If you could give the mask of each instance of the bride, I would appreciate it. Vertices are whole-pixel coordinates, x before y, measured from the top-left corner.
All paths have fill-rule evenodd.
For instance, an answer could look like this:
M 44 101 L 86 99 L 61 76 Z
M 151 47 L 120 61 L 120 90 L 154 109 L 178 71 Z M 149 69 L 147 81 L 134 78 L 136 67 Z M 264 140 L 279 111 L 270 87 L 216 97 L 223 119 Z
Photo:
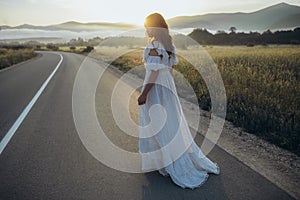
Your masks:
M 170 176 L 174 183 L 183 188 L 189 188 L 193 189 L 202 185 L 208 178 L 208 173 L 220 174 L 220 170 L 217 164 L 213 162 L 204 155 L 193 139 L 182 110 L 175 86 L 172 74 L 172 69 L 173 65 L 179 63 L 176 54 L 176 50 L 173 44 L 166 21 L 160 14 L 155 13 L 146 17 L 144 25 L 148 39 L 148 45 L 145 49 L 143 55 L 146 71 L 142 92 L 138 99 L 139 109 L 140 128 L 139 151 L 142 156 L 142 171 L 146 172 L 156 170 L 164 176 Z

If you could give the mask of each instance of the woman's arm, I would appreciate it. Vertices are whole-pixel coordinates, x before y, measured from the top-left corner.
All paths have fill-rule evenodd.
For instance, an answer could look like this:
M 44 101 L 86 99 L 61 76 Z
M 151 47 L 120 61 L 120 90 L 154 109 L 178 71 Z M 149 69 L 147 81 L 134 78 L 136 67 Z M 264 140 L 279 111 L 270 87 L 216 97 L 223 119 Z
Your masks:
M 157 71 L 151 70 L 151 73 L 148 80 L 146 85 L 145 85 L 144 89 L 138 99 L 138 105 L 142 105 L 146 103 L 147 96 L 150 90 L 153 86 L 155 83 L 155 81 L 158 75 L 159 71 L 158 69 Z

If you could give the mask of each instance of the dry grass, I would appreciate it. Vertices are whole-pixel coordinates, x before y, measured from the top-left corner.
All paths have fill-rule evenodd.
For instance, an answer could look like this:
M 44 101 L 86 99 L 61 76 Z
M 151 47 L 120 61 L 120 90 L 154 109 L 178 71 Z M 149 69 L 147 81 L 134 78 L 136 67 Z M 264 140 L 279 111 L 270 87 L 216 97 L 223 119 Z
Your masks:
M 253 47 L 235 46 L 207 46 L 203 48 L 189 48 L 185 50 L 178 49 L 178 54 L 180 58 L 179 64 L 174 68 L 185 77 L 193 88 L 197 96 L 201 108 L 207 110 L 211 110 L 211 104 L 210 95 L 202 76 L 195 69 L 195 67 L 204 68 L 213 60 L 217 67 L 222 77 L 225 86 L 227 98 L 227 120 L 231 121 L 236 125 L 244 128 L 248 131 L 254 133 L 271 142 L 294 152 L 300 155 L 300 138 L 298 133 L 300 132 L 300 86 L 299 80 L 300 58 L 300 50 L 299 46 L 257 46 Z M 112 64 L 124 72 L 126 72 L 142 64 L 141 56 L 143 51 L 142 49 L 131 49 L 124 47 L 98 47 L 90 56 Z M 189 98 L 185 93 L 186 88 L 181 80 L 176 74 L 175 79 L 180 93 Z M 207 72 L 206 76 L 211 76 L 212 81 L 215 81 L 215 75 L 211 72 Z M 143 78 L 143 71 L 139 69 L 137 72 Z
M 18 50 L 4 48 L 0 48 L 0 69 L 2 69 L 18 63 L 29 59 L 34 57 L 36 55 L 33 50 L 34 49 L 16 49 Z

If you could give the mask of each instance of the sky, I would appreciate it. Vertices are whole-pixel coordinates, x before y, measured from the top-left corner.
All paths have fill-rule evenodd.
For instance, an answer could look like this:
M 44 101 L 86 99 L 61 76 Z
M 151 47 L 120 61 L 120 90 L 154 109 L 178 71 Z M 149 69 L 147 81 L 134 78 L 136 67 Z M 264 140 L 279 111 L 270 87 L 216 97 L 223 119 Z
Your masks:
M 42 25 L 58 24 L 67 21 L 90 22 L 121 22 L 139 25 L 142 25 L 146 16 L 154 12 L 159 12 L 167 19 L 177 16 L 186 16 L 210 13 L 231 12 L 251 12 L 282 2 L 300 6 L 300 0 L 204 0 L 149 0 L 67 0 L 0 0 L 0 25 L 7 25 L 14 26 L 23 24 Z

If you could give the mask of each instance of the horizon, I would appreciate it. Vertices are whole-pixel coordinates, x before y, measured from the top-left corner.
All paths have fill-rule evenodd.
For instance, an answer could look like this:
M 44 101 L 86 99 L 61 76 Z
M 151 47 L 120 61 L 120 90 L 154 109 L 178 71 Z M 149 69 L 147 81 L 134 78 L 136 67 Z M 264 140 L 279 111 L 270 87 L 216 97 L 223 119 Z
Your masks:
M 106 14 L 105 17 L 101 16 L 98 12 L 96 14 L 87 8 L 83 9 L 84 11 L 81 17 L 77 15 L 72 15 L 73 12 L 78 12 L 76 5 L 82 8 L 82 5 L 75 2 L 75 7 L 67 7 L 64 3 L 62 7 L 58 7 L 64 2 L 66 3 L 72 0 L 54 0 L 49 4 L 57 6 L 58 11 L 54 17 L 49 20 L 49 16 L 44 13 L 53 12 L 49 6 L 44 10 L 40 8 L 39 11 L 29 14 L 25 8 L 30 5 L 34 5 L 42 7 L 50 3 L 34 0 L 27 0 L 20 2 L 20 0 L 13 0 L 8 2 L 4 0 L 0 0 L 0 25 L 17 26 L 27 24 L 38 26 L 45 26 L 66 23 L 66 22 L 93 23 L 119 23 L 130 24 L 138 26 L 143 25 L 144 17 L 153 12 L 159 12 L 167 19 L 182 16 L 189 16 L 202 15 L 216 13 L 251 13 L 277 4 L 284 3 L 296 6 L 300 6 L 300 2 L 295 0 L 280 1 L 274 0 L 268 0 L 263 2 L 255 1 L 246 1 L 242 2 L 235 0 L 230 3 L 226 2 L 226 0 L 216 0 L 209 2 L 190 2 L 194 0 L 190 0 L 186 3 L 178 3 L 173 6 L 174 10 L 165 12 L 164 11 L 168 6 L 164 2 L 159 10 L 156 7 L 142 8 L 133 15 L 127 15 L 127 17 L 122 16 L 122 12 L 124 9 L 119 10 L 119 14 L 116 19 L 114 13 L 110 15 Z M 18 12 L 17 16 L 14 15 L 15 12 L 11 12 L 11 10 L 16 10 L 19 8 L 23 8 L 23 10 Z M 223 2 L 224 4 L 210 8 L 217 2 Z M 41 11 L 45 17 L 35 17 L 35 15 L 39 15 Z M 102 4 L 98 0 L 97 3 L 92 0 L 87 1 L 96 3 L 92 5 Z M 66 9 L 70 9 L 67 14 L 64 12 L 62 14 L 58 14 Z M 23 6 L 16 6 L 15 2 L 23 3 Z M 113 6 L 111 5 L 115 0 L 111 0 L 111 4 L 107 7 Z M 136 2 L 141 0 L 130 0 Z M 154 2 L 159 2 L 159 0 L 154 0 Z M 110 12 L 110 9 L 105 9 L 109 12 Z M 117 20 L 121 18 L 124 20 Z M 92 13 L 86 13 L 87 11 Z

